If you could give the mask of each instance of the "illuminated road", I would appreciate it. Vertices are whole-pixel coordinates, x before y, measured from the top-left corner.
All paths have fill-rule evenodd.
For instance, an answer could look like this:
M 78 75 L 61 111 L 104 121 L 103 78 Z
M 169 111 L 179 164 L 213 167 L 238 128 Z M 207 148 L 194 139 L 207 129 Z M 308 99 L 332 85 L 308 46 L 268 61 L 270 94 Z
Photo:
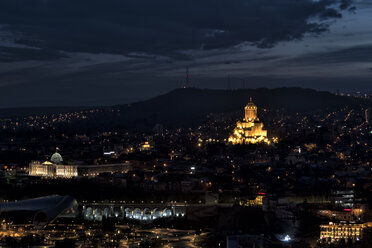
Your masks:
M 129 240 L 122 240 L 121 247 L 136 247 L 140 245 L 141 240 L 145 239 L 148 240 L 156 241 L 161 247 L 172 248 L 190 247 L 191 248 L 197 248 L 201 247 L 197 245 L 199 239 L 204 239 L 202 238 L 208 234 L 206 233 L 201 233 L 200 235 L 196 235 L 194 230 L 184 230 L 165 228 L 151 228 L 153 229 L 140 230 L 136 230 L 134 234 L 136 238 Z

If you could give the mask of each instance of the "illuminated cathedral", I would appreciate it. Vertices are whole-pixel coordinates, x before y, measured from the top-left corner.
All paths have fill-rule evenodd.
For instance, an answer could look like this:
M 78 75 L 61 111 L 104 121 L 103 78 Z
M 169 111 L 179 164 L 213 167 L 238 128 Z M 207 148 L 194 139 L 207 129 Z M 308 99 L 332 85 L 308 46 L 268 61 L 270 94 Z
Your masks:
M 234 144 L 246 144 L 263 142 L 269 144 L 270 142 L 267 137 L 267 130 L 263 129 L 263 123 L 259 121 L 259 119 L 257 116 L 257 106 L 252 102 L 252 98 L 250 98 L 250 102 L 245 106 L 245 117 L 242 121 L 238 121 L 236 127 L 233 132 L 233 134 L 229 137 L 228 141 Z

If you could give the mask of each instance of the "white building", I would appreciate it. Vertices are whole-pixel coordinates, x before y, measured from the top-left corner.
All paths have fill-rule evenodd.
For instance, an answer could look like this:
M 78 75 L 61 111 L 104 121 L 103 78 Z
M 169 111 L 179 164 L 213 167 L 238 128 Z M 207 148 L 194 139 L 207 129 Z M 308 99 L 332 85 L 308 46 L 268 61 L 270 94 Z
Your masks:
M 32 176 L 51 177 L 55 177 L 70 178 L 76 176 L 78 176 L 78 170 L 76 165 L 64 165 L 62 164 L 63 160 L 61 155 L 60 154 L 56 152 L 51 157 L 50 162 L 46 161 L 42 163 L 38 161 L 34 161 L 29 164 L 29 175 Z

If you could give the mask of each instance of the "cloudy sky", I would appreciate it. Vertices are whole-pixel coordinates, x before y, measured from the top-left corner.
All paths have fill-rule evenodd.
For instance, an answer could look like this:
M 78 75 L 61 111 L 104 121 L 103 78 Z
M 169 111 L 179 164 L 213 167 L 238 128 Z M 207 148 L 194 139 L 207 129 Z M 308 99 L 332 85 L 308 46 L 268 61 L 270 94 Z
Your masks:
M 105 105 L 131 102 L 146 99 L 184 85 L 186 66 L 190 72 L 191 86 L 203 88 L 245 88 L 295 86 L 334 91 L 338 89 L 345 91 L 372 91 L 372 0 L 0 0 L 0 107 L 78 105 Z

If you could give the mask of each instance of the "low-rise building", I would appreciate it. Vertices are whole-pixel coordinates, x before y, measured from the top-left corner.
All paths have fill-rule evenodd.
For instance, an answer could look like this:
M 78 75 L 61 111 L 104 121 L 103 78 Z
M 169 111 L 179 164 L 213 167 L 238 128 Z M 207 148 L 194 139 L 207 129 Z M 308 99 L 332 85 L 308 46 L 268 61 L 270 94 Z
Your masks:
M 57 152 L 51 157 L 51 161 L 39 162 L 41 161 L 32 161 L 29 165 L 29 176 L 36 176 L 52 178 L 70 178 L 78 176 L 96 176 L 102 173 L 106 173 L 127 172 L 129 168 L 129 162 L 114 164 L 90 165 L 80 165 L 62 164 L 62 157 Z
M 323 225 L 320 226 L 320 237 L 321 241 L 329 243 L 337 242 L 341 240 L 345 240 L 347 242 L 351 241 L 353 242 L 361 240 L 363 237 L 363 230 L 372 225 L 369 223 L 365 223 L 361 224 L 355 223 L 348 223 L 344 222 L 338 223 L 329 222 L 329 224 Z

